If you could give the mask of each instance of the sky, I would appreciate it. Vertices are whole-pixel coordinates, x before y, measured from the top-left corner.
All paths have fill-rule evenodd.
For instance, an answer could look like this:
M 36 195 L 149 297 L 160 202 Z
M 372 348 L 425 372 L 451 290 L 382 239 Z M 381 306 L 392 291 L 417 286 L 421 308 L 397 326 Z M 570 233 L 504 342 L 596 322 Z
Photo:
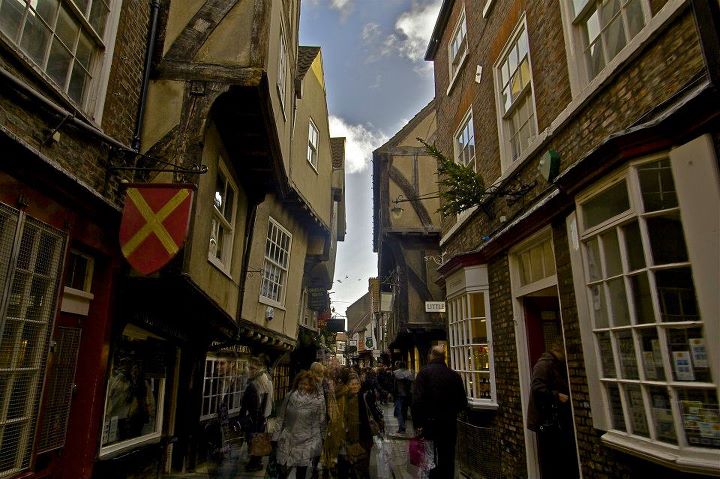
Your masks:
M 344 242 L 339 242 L 334 284 L 330 298 L 336 314 L 344 316 L 347 307 L 368 291 L 368 278 L 377 276 L 377 256 L 372 249 L 372 151 L 381 146 L 418 113 L 435 96 L 432 63 L 423 60 L 442 0 L 303 0 L 301 6 L 300 45 L 321 46 L 332 137 L 346 137 L 346 203 L 347 233 Z

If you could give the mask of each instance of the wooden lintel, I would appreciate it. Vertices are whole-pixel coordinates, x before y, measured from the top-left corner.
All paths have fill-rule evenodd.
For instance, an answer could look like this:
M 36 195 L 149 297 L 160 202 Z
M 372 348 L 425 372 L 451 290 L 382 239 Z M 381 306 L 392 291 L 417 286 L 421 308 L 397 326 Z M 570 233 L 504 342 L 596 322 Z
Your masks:
M 259 86 L 264 71 L 260 68 L 245 67 L 203 63 L 163 60 L 158 68 L 158 75 L 160 79 L 182 80 L 189 81 L 204 81 L 224 83 L 243 86 Z

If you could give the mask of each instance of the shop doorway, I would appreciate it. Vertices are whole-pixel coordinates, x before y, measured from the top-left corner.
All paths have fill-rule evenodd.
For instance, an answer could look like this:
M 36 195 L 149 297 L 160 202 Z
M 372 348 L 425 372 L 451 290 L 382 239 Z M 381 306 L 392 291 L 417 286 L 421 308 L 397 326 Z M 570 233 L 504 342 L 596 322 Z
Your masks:
M 564 345 L 560 302 L 557 287 L 557 280 L 551 230 L 549 228 L 514 248 L 509 255 L 515 326 L 518 367 L 522 406 L 526 452 L 527 476 L 533 478 L 541 478 L 541 457 L 536 433 L 527 429 L 527 415 L 533 368 L 540 357 L 557 340 Z M 575 455 L 564 460 L 577 462 L 577 452 L 575 447 Z
M 537 293 L 523 297 L 523 302 L 529 361 L 529 366 L 531 370 L 544 351 L 548 351 L 555 341 L 562 341 L 562 327 L 560 321 L 559 301 L 554 288 L 549 288 Z

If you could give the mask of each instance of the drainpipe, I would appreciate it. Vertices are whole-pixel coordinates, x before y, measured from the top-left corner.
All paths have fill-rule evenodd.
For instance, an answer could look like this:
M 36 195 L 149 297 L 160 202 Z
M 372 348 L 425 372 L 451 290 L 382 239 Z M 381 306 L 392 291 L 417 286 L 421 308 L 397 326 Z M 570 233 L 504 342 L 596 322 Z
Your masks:
M 245 230 L 245 243 L 243 249 L 243 254 L 241 268 L 239 288 L 239 294 L 237 310 L 237 321 L 239 322 L 242 317 L 242 312 L 243 308 L 246 282 L 250 259 L 250 253 L 252 248 L 253 234 L 255 227 L 255 223 L 258 207 L 261 201 L 256 199 L 251 207 L 246 221 Z
M 139 153 L 141 145 L 141 138 L 142 127 L 146 103 L 149 80 L 152 63 L 155 47 L 155 43 L 160 4 L 160 0 L 151 0 L 151 19 L 149 36 L 146 48 L 146 54 L 143 79 L 141 86 L 140 97 L 135 125 L 136 125 L 131 147 Z

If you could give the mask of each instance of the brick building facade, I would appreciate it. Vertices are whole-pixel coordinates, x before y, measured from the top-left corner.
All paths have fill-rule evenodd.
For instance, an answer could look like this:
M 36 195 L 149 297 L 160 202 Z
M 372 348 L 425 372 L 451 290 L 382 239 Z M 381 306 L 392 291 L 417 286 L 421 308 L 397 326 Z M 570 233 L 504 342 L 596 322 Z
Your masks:
M 488 460 L 470 465 L 461 454 L 461 472 L 472 477 L 539 477 L 542 466 L 535 433 L 524 428 L 533 363 L 554 339 L 562 339 L 567 359 L 578 461 L 583 477 L 636 477 L 642 474 L 717 474 L 719 436 L 708 430 L 717 428 L 719 359 L 711 351 L 717 343 L 717 302 L 707 285 L 718 285 L 717 229 L 718 171 L 717 2 L 645 1 L 632 5 L 619 2 L 494 1 L 470 2 L 445 0 L 425 58 L 434 62 L 438 129 L 436 146 L 447 155 L 468 164 L 466 152 L 487 188 L 484 202 L 459 215 L 444 218 L 440 244 L 446 260 L 439 269 L 447 294 L 451 365 L 465 377 L 471 406 L 460 431 L 493 437 L 479 454 Z M 670 305 L 671 294 L 688 307 L 675 311 Z M 651 195 L 678 200 L 651 206 Z M 692 364 L 687 372 L 678 362 L 685 357 Z
M 105 346 L 113 323 L 117 284 L 125 269 L 116 241 L 123 199 L 120 184 L 122 177 L 110 167 L 125 164 L 122 153 L 132 153 L 130 146 L 136 123 L 150 8 L 146 1 L 86 2 L 85 12 L 66 2 L 3 2 L 1 7 L 0 60 L 2 91 L 0 98 L 0 142 L 4 153 L 0 176 L 1 285 L 0 316 L 1 383 L 0 390 L 0 476 L 79 478 L 90 477 L 97 452 L 104 401 L 107 358 Z

